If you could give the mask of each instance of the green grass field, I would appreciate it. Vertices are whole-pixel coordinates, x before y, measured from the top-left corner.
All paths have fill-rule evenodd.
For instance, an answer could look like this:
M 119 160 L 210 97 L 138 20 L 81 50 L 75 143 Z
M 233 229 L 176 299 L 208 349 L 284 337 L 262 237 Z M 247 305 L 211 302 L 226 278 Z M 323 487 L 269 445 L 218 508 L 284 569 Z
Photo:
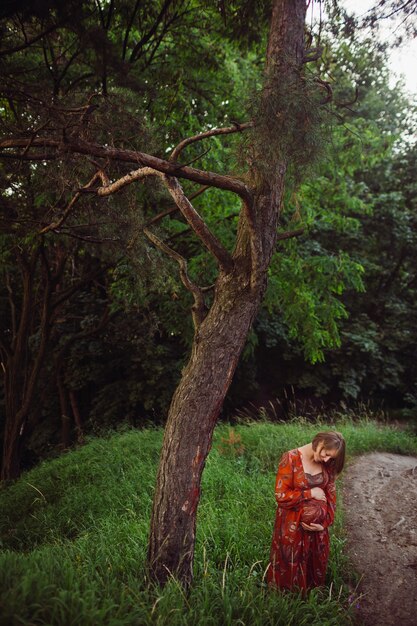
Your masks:
M 299 420 L 284 424 L 257 422 L 235 426 L 230 437 L 230 427 L 223 425 L 217 428 L 203 477 L 202 495 L 198 512 L 194 586 L 187 596 L 174 579 L 163 590 L 147 585 L 144 570 L 152 499 L 162 432 L 155 429 L 121 432 L 105 438 L 90 440 L 85 446 L 43 463 L 0 492 L 0 625 L 116 626 L 129 625 L 289 625 L 327 626 L 354 624 L 355 576 L 346 557 L 342 502 L 339 491 L 337 518 L 332 530 L 332 546 L 327 588 L 312 591 L 306 600 L 295 594 L 270 591 L 263 580 L 268 558 L 275 513 L 274 484 L 278 459 L 284 451 L 306 443 L 321 429 L 335 428 L 343 432 L 347 442 L 348 462 L 356 455 L 375 450 L 417 455 L 417 437 L 404 430 L 400 431 L 371 421 L 341 421 L 336 424 L 311 424 Z

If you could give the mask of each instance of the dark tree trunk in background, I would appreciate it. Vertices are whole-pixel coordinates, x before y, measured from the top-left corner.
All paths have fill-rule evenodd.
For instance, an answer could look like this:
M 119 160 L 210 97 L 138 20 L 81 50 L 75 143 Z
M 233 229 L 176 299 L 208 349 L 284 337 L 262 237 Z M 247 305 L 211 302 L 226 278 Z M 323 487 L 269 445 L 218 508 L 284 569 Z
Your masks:
M 282 201 L 287 162 L 278 154 L 277 161 L 271 175 L 254 194 L 255 224 L 250 224 L 245 214 L 241 214 L 236 247 L 233 256 L 234 266 L 230 272 L 221 271 L 216 284 L 214 301 L 208 314 L 196 331 L 191 356 L 172 401 L 166 426 L 153 505 L 148 558 L 150 577 L 163 585 L 172 574 L 188 585 L 192 580 L 197 506 L 199 502 L 201 475 L 211 446 L 213 430 L 254 317 L 258 310 L 266 285 L 268 267 L 276 244 L 277 224 Z M 306 0 L 275 0 L 273 9 L 267 55 L 267 71 L 278 72 L 284 86 L 298 80 L 304 52 L 304 26 L 306 7 Z M 262 98 L 272 97 L 266 87 Z
M 17 305 L 12 307 L 13 313 L 11 322 L 12 336 L 8 346 L 3 341 L 1 345 L 2 366 L 4 374 L 5 422 L 1 468 L 1 480 L 12 480 L 18 478 L 21 472 L 21 457 L 25 443 L 38 425 L 40 416 L 39 395 L 39 379 L 50 345 L 50 340 L 57 314 L 72 295 L 78 292 L 112 265 L 107 265 L 94 270 L 79 280 L 65 287 L 63 283 L 64 272 L 67 259 L 67 251 L 59 246 L 52 247 L 49 260 L 42 240 L 27 259 L 22 254 L 18 257 L 22 278 L 22 301 Z M 71 422 L 69 403 L 72 409 L 79 443 L 83 441 L 81 418 L 75 397 L 69 395 L 64 383 L 64 360 L 70 348 L 76 341 L 93 335 L 103 329 L 110 317 L 107 308 L 97 325 L 90 329 L 73 334 L 71 338 L 54 358 L 54 364 L 62 417 L 61 423 L 62 443 L 65 448 L 71 444 Z M 29 346 L 30 338 L 38 334 L 38 343 L 32 351 Z
M 34 429 L 41 413 L 36 403 L 39 378 L 47 352 L 54 319 L 55 310 L 53 300 L 55 294 L 64 270 L 66 258 L 58 246 L 54 251 L 54 257 L 49 260 L 42 239 L 29 255 L 17 252 L 17 260 L 21 270 L 22 282 L 22 300 L 19 307 L 13 302 L 11 323 L 12 337 L 8 346 L 2 343 L 3 358 L 5 401 L 5 423 L 1 472 L 1 480 L 11 480 L 17 478 L 21 471 L 21 457 L 26 439 Z M 38 342 L 35 349 L 29 348 L 30 339 L 36 332 L 38 336 Z M 55 266 L 51 272 L 51 265 Z
M 5 407 L 5 425 L 3 443 L 3 452 L 1 470 L 1 480 L 10 480 L 19 476 L 23 444 L 24 426 L 29 414 L 36 381 L 36 373 L 31 368 L 28 372 L 27 365 L 30 361 L 29 348 L 28 344 L 31 332 L 34 296 L 34 278 L 40 254 L 40 248 L 36 248 L 29 259 L 22 255 L 18 257 L 22 278 L 22 300 L 19 319 L 17 319 L 16 307 L 13 302 L 13 318 L 12 322 L 13 338 L 8 347 L 3 363 L 4 373 Z M 41 343 L 40 350 L 45 345 Z
M 74 419 L 77 436 L 77 441 L 80 445 L 84 443 L 84 438 L 82 420 L 81 414 L 80 412 L 76 394 L 73 390 L 69 390 L 69 396 Z
M 71 443 L 71 419 L 69 413 L 69 409 L 68 396 L 67 391 L 64 384 L 61 372 L 57 372 L 57 385 L 60 404 L 61 418 L 61 444 L 64 449 L 69 447 Z

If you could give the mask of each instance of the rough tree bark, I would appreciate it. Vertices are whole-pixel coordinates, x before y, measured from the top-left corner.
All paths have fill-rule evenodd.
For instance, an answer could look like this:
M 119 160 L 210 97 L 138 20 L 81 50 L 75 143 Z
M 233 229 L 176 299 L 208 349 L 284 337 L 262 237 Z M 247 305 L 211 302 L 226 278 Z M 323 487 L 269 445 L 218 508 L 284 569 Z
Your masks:
M 236 248 L 233 254 L 233 269 L 229 271 L 221 270 L 215 288 L 214 302 L 209 312 L 196 331 L 191 356 L 172 400 L 164 436 L 152 513 L 148 560 L 151 577 L 163 585 L 173 574 L 187 586 L 192 580 L 197 506 L 199 502 L 201 475 L 211 446 L 213 430 L 252 322 L 260 304 L 266 285 L 267 271 L 276 241 L 277 226 L 284 189 L 284 182 L 287 164 L 277 156 L 275 172 L 254 195 L 253 210 L 254 222 L 250 222 L 243 212 L 241 217 Z M 279 71 L 282 82 L 292 80 L 301 70 L 304 52 L 304 26 L 306 7 L 306 0 L 275 0 L 273 9 L 267 53 L 267 71 Z M 266 88 L 263 98 L 272 97 Z

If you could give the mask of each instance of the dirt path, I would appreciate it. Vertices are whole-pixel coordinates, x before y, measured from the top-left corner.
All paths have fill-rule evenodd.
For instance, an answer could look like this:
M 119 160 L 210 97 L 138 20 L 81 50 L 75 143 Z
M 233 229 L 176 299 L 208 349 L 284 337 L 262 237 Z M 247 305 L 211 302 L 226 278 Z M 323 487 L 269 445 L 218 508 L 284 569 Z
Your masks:
M 343 487 L 343 496 L 348 539 L 349 554 L 356 569 L 363 576 L 358 590 L 364 595 L 360 599 L 358 612 L 359 622 L 371 626 L 417 626 L 417 458 L 387 453 L 372 453 L 355 459 L 344 472 Z

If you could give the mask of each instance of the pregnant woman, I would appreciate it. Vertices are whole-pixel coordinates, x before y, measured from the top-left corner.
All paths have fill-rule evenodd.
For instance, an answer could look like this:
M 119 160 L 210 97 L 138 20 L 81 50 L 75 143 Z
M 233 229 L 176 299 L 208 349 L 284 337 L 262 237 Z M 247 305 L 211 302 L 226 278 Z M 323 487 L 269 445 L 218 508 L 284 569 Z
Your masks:
M 324 584 L 329 552 L 329 538 L 328 527 L 333 523 L 336 504 L 335 480 L 343 469 L 345 456 L 345 442 L 342 434 L 335 431 L 325 431 L 317 434 L 312 442 L 284 453 L 280 461 L 276 479 L 275 494 L 278 505 L 272 541 L 270 560 L 266 575 L 269 585 L 280 589 L 307 590 Z

